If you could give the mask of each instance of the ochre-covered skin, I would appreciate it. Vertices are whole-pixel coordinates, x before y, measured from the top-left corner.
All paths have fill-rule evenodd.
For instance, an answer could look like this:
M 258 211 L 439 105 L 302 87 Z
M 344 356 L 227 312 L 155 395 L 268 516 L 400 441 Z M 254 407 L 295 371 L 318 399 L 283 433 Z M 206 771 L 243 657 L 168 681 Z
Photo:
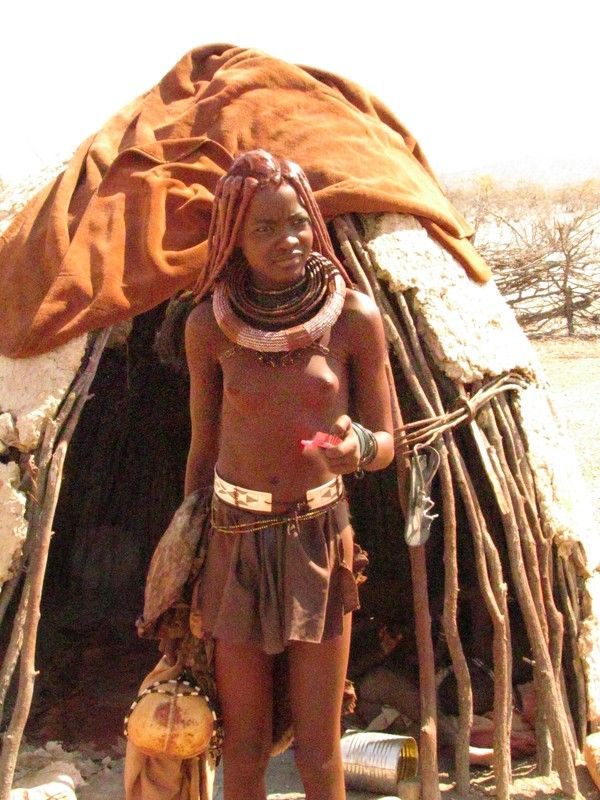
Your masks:
M 284 513 L 306 496 L 306 492 L 340 475 L 356 472 L 362 451 L 350 414 L 373 432 L 377 445 L 374 458 L 364 467 L 372 471 L 387 466 L 393 458 L 392 418 L 387 371 L 387 350 L 382 321 L 374 303 L 362 293 L 341 287 L 341 306 L 315 342 L 296 347 L 289 341 L 279 355 L 294 356 L 290 361 L 264 361 L 260 349 L 265 329 L 253 324 L 252 341 L 242 348 L 230 328 L 218 326 L 211 299 L 199 303 L 191 313 L 186 326 L 186 348 L 190 377 L 190 411 L 192 431 L 185 486 L 186 495 L 212 483 L 214 470 L 229 484 L 271 493 L 273 513 Z M 284 176 L 288 165 L 279 167 L 267 152 L 240 156 L 221 185 L 229 205 L 215 207 L 209 240 L 216 251 L 244 257 L 249 281 L 255 293 L 277 292 L 301 285 L 311 249 L 326 257 L 331 245 L 320 212 L 311 197 Z M 218 599 L 219 629 L 215 642 L 215 674 L 224 724 L 224 797 L 229 800 L 264 797 L 264 774 L 272 743 L 273 655 L 258 646 L 254 628 L 240 640 L 238 620 Z M 345 797 L 339 738 L 339 727 L 349 650 L 351 613 L 344 613 L 341 633 L 316 640 L 300 634 L 284 641 L 289 668 L 289 694 L 295 741 L 295 754 L 307 797 L 341 800 Z M 225 565 L 231 566 L 231 588 L 252 596 L 258 609 L 273 600 L 278 580 L 283 583 L 282 596 L 293 585 L 271 556 L 263 556 L 278 577 L 266 582 L 242 569 L 248 563 L 224 556 L 216 563 L 217 546 L 209 543 L 205 566 L 205 583 Z M 329 581 L 339 580 L 335 568 L 352 563 L 352 528 L 345 521 L 337 531 L 339 556 L 318 567 L 327 578 L 317 598 L 337 602 Z M 290 526 L 279 526 L 277 546 L 285 549 L 288 536 L 301 539 L 300 522 L 290 513 Z M 336 435 L 341 441 L 327 448 L 301 446 L 301 440 L 312 439 L 319 430 Z M 288 330 L 303 297 L 301 288 L 296 298 L 276 331 Z M 314 603 L 294 592 L 290 605 L 301 618 Z M 219 257 L 210 280 L 236 280 Z M 243 189 L 250 179 L 263 178 L 263 167 L 267 176 L 249 200 Z M 304 549 L 295 566 L 306 569 L 304 584 L 314 568 Z M 283 600 L 270 620 L 282 618 Z M 238 552 L 236 544 L 217 552 Z M 230 532 L 230 536 L 251 537 L 255 534 Z M 262 550 L 265 539 L 250 545 Z M 320 313 L 316 305 L 312 320 Z
M 211 301 L 200 303 L 187 319 L 186 346 L 191 383 L 190 394 L 192 437 L 186 476 L 185 494 L 211 483 L 215 466 L 222 479 L 239 486 L 272 493 L 274 502 L 285 506 L 303 497 L 307 489 L 320 485 L 337 475 L 356 471 L 360 455 L 357 437 L 351 427 L 350 406 L 364 425 L 377 434 L 379 452 L 368 468 L 377 470 L 389 464 L 393 456 L 391 407 L 386 373 L 387 349 L 380 314 L 371 300 L 349 289 L 339 319 L 318 343 L 322 350 L 304 349 L 289 365 L 275 367 L 262 362 L 256 349 L 238 347 L 218 328 Z M 232 238 L 245 258 L 251 283 L 262 291 L 279 290 L 297 283 L 303 276 L 307 259 L 315 242 L 315 231 L 322 231 L 326 241 L 318 240 L 320 249 L 332 249 L 317 206 L 311 202 L 310 188 L 294 174 L 261 150 L 238 158 L 216 192 L 230 198 L 228 212 L 215 205 L 209 240 L 215 250 L 229 252 Z M 302 439 L 310 439 L 318 430 L 337 434 L 343 441 L 328 449 L 300 447 Z M 243 187 L 265 173 L 265 179 L 245 207 Z M 215 279 L 227 280 L 227 266 L 215 275 Z
M 328 355 L 307 352 L 296 362 L 284 368 L 274 368 L 261 363 L 254 352 L 240 348 L 229 354 L 231 343 L 216 326 L 210 302 L 203 303 L 194 312 L 188 324 L 189 349 L 204 352 L 203 374 L 210 378 L 210 392 L 192 375 L 192 408 L 198 412 L 198 453 L 190 452 L 187 492 L 211 482 L 214 465 L 223 479 L 241 486 L 271 492 L 275 500 L 285 503 L 299 498 L 310 488 L 325 483 L 338 470 L 327 459 L 334 454 L 317 448 L 302 448 L 301 439 L 309 439 L 318 431 L 329 431 L 350 406 L 351 374 L 358 387 L 353 399 L 359 406 L 360 418 L 365 426 L 377 431 L 391 428 L 385 401 L 387 386 L 384 369 L 383 336 L 378 315 L 368 298 L 349 289 L 341 316 L 331 332 Z M 351 472 L 357 467 L 354 462 L 339 470 Z

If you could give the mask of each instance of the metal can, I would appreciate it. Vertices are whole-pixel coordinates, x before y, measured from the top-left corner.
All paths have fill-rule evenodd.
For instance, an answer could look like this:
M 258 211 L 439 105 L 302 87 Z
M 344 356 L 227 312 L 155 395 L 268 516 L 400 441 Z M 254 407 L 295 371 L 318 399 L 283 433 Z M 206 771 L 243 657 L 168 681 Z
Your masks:
M 418 774 L 418 748 L 414 737 L 366 731 L 349 733 L 342 738 L 341 745 L 345 781 L 348 788 L 376 793 L 393 794 L 405 800 L 416 800 L 419 795 L 419 783 L 416 779 Z

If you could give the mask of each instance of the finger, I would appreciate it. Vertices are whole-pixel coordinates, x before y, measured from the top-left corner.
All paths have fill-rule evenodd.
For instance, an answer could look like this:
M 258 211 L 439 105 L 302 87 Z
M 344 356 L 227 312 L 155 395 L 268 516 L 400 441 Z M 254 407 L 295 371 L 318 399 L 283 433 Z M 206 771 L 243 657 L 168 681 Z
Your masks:
M 328 458 L 328 459 L 337 460 L 345 458 L 352 453 L 354 449 L 351 442 L 343 441 L 340 444 L 331 446 L 323 450 Z
M 346 462 L 350 463 L 358 459 L 358 457 L 355 445 L 351 442 L 347 442 L 345 441 L 338 445 L 326 449 L 323 452 L 328 463 Z
M 351 420 L 349 416 L 344 414 L 339 417 L 330 428 L 330 433 L 337 436 L 343 440 L 352 429 L 352 424 Z
M 358 438 L 352 427 L 350 431 L 340 443 L 327 449 L 327 452 L 333 457 L 352 456 L 356 455 L 358 457 L 360 453 L 360 448 Z

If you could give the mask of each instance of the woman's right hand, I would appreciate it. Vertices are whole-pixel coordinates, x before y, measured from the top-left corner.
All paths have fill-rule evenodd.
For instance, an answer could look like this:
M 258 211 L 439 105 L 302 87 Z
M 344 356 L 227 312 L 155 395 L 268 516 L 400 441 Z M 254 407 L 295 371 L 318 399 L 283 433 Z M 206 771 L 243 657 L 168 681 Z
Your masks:
M 358 437 L 352 426 L 352 421 L 348 415 L 344 414 L 337 419 L 330 429 L 330 433 L 340 438 L 340 443 L 323 449 L 324 458 L 328 468 L 333 474 L 341 475 L 354 473 L 358 469 L 360 460 L 360 446 Z

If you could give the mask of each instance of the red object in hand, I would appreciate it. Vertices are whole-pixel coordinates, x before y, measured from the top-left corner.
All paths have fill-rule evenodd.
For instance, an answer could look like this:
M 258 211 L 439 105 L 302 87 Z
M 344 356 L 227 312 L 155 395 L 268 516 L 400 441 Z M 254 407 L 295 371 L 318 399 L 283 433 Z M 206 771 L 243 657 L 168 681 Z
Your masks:
M 328 448 L 339 444 L 342 440 L 338 437 L 334 435 L 321 432 L 314 433 L 313 439 L 307 440 L 301 440 L 301 444 L 304 448 L 313 446 L 314 447 Z

